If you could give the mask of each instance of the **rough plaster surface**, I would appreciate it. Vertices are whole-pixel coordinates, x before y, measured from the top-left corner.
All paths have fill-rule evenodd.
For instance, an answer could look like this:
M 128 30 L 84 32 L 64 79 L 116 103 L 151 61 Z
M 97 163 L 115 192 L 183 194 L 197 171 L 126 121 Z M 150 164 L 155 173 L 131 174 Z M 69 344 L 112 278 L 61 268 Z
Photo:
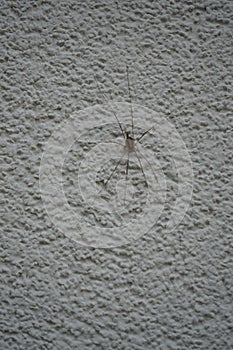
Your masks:
M 232 1 L 112 1 L 2 1 L 0 6 L 1 24 L 1 213 L 1 290 L 0 349 L 126 349 L 130 350 L 179 349 L 233 349 L 232 270 L 233 266 L 232 219 Z M 110 249 L 83 248 L 58 231 L 50 221 L 43 206 L 39 188 L 39 170 L 42 154 L 49 137 L 57 126 L 73 112 L 104 102 L 93 78 L 96 74 L 108 98 L 118 101 L 128 101 L 126 65 L 130 66 L 133 102 L 159 111 L 175 125 L 190 152 L 194 172 L 193 195 L 189 210 L 180 225 L 170 235 L 164 232 L 162 222 L 158 221 L 155 229 L 127 246 Z

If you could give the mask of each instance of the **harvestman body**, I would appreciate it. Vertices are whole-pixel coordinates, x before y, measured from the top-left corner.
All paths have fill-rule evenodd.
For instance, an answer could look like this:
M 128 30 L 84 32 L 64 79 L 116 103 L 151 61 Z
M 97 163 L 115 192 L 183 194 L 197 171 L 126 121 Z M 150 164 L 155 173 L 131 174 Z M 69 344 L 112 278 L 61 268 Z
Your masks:
M 134 138 L 130 136 L 128 132 L 126 132 L 125 147 L 128 151 L 129 152 L 135 152 L 135 140 Z

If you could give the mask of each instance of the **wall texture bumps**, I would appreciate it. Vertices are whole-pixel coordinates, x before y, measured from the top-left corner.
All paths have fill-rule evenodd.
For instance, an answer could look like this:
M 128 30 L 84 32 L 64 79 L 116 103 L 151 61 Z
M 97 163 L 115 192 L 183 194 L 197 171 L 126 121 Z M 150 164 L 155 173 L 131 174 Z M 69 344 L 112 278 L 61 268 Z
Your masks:
M 233 349 L 232 324 L 232 270 L 233 266 L 232 249 L 232 141 L 232 6 L 231 0 L 203 1 L 102 1 L 8 0 L 2 0 L 0 9 L 1 23 L 1 189 L 2 206 L 1 225 L 1 292 L 0 347 L 5 350 L 22 349 L 126 349 L 130 350 L 179 349 Z M 80 246 L 71 241 L 50 222 L 43 205 L 39 188 L 39 171 L 42 154 L 49 137 L 59 124 L 73 112 L 104 101 L 96 85 L 94 74 L 98 77 L 107 97 L 123 102 L 129 98 L 125 70 L 126 64 L 130 66 L 133 101 L 162 113 L 175 125 L 190 152 L 194 172 L 193 195 L 189 210 L 180 225 L 171 234 L 165 234 L 162 222 L 158 221 L 155 229 L 129 245 L 111 249 L 97 249 Z

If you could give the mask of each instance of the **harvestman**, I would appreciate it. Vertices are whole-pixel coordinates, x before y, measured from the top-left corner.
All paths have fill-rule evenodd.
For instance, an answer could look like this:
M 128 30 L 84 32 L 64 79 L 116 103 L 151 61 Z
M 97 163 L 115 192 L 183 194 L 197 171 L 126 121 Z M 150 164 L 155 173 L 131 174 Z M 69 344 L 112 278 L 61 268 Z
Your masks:
M 131 89 L 129 75 L 129 69 L 127 65 L 126 69 L 127 73 L 127 79 L 129 99 L 130 105 L 131 127 L 130 126 L 131 132 L 124 130 L 116 112 L 111 108 L 111 112 L 113 113 L 116 120 L 120 129 L 125 142 L 124 146 L 124 150 L 122 155 L 115 166 L 110 175 L 105 181 L 104 186 L 106 188 L 108 183 L 117 169 L 123 158 L 126 152 L 127 154 L 127 158 L 125 166 L 125 180 L 126 184 L 124 196 L 124 203 L 125 199 L 127 184 L 130 158 L 130 154 L 133 153 L 135 154 L 139 164 L 139 166 L 145 181 L 146 187 L 148 187 L 148 185 L 146 177 L 139 155 L 144 158 L 146 162 L 150 165 L 147 159 L 141 153 L 136 146 L 146 134 L 154 128 L 153 126 L 141 134 L 139 137 L 135 138 L 134 129 L 134 118 L 132 104 Z M 109 106 L 109 101 L 104 93 L 100 87 L 99 82 L 95 76 L 96 83 L 99 90 L 101 94 L 105 99 Z

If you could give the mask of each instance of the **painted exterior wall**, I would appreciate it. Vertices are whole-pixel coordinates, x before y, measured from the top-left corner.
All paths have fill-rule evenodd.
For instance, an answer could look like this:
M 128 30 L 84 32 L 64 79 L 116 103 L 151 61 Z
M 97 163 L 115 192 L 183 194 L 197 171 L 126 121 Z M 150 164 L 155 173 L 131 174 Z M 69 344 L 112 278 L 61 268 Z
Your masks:
M 207 1 L 81 1 L 29 1 L 2 1 L 0 6 L 1 26 L 1 191 L 2 205 L 1 226 L 1 298 L 0 349 L 120 349 L 136 350 L 173 349 L 233 349 L 232 322 L 232 270 L 233 266 L 232 207 L 232 2 L 227 0 Z M 64 158 L 63 177 L 64 192 L 70 207 L 76 210 L 81 207 L 79 224 L 85 234 L 77 240 L 51 222 L 39 186 L 42 155 L 51 135 L 72 115 L 77 115 L 81 133 L 90 141 L 98 143 L 100 134 L 104 141 L 110 134 L 113 141 L 120 132 L 112 111 L 114 104 L 106 101 L 130 102 L 126 70 L 128 65 L 132 102 L 156 112 L 156 118 L 160 115 L 175 127 L 189 152 L 193 173 L 190 183 L 193 193 L 187 204 L 182 222 L 171 230 L 166 227 L 179 194 L 179 173 L 162 144 L 171 140 L 163 136 L 158 132 L 160 126 L 157 118 L 153 135 L 148 133 L 146 152 L 153 152 L 158 169 L 155 198 L 159 198 L 162 178 L 166 180 L 166 199 L 159 215 L 154 208 L 155 222 L 139 221 L 151 226 L 150 231 L 142 235 L 133 220 L 137 217 L 137 210 L 133 207 L 131 215 L 125 214 L 122 226 L 105 216 L 96 218 L 96 213 L 83 205 L 76 182 L 85 144 L 73 153 L 69 150 Z M 127 223 L 132 239 L 129 244 L 117 247 L 95 248 L 88 241 L 99 227 L 120 227 L 119 236 Z M 97 124 L 93 130 L 81 111 L 102 103 L 104 112 L 98 113 Z M 130 199 L 143 210 L 144 197 Z M 138 116 L 134 106 L 135 118 L 143 125 L 146 121 L 144 114 Z M 64 214 L 63 221 L 69 224 L 69 216 Z M 137 174 L 142 174 L 137 163 Z

